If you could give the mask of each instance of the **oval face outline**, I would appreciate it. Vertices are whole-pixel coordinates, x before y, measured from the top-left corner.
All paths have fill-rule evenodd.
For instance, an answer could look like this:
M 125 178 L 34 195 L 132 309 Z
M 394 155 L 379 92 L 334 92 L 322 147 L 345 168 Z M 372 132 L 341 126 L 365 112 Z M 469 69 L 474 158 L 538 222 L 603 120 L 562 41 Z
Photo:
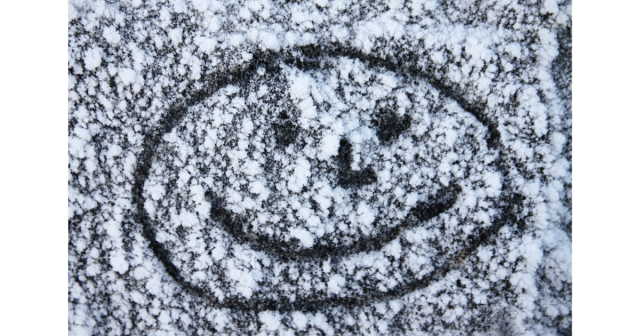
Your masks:
M 160 258 L 170 274 L 179 282 L 185 286 L 197 292 L 213 299 L 219 304 L 223 306 L 240 306 L 257 308 L 260 307 L 274 307 L 277 309 L 299 309 L 312 307 L 326 303 L 341 304 L 347 304 L 351 302 L 360 300 L 357 296 L 362 294 L 366 294 L 373 298 L 385 297 L 401 295 L 415 289 L 426 286 L 433 278 L 446 273 L 447 265 L 452 258 L 460 253 L 449 253 L 444 261 L 439 263 L 434 263 L 430 268 L 413 270 L 406 269 L 413 279 L 405 280 L 398 285 L 386 288 L 378 286 L 363 287 L 352 290 L 351 295 L 342 295 L 345 288 L 349 286 L 347 278 L 338 273 L 332 272 L 337 268 L 344 267 L 344 265 L 340 266 L 336 259 L 351 261 L 354 259 L 367 259 L 361 256 L 373 253 L 387 253 L 389 256 L 389 260 L 393 260 L 394 251 L 401 242 L 396 238 L 406 230 L 418 227 L 431 219 L 436 217 L 450 209 L 458 200 L 458 194 L 468 192 L 461 189 L 466 186 L 454 183 L 449 187 L 444 187 L 439 189 L 440 193 L 436 192 L 426 196 L 422 201 L 416 203 L 415 209 L 422 207 L 424 211 L 421 213 L 417 211 L 410 209 L 404 214 L 404 218 L 394 226 L 389 227 L 390 234 L 386 233 L 385 239 L 373 239 L 374 244 L 367 243 L 359 245 L 357 243 L 347 246 L 345 253 L 334 255 L 326 253 L 318 255 L 314 255 L 314 246 L 323 246 L 320 244 L 309 244 L 299 243 L 293 244 L 285 249 L 267 251 L 264 254 L 265 258 L 271 258 L 275 254 L 275 259 L 268 261 L 262 259 L 256 264 L 255 256 L 246 256 L 247 251 L 234 247 L 234 253 L 250 259 L 253 258 L 253 265 L 258 268 L 270 267 L 268 264 L 275 262 L 281 262 L 290 264 L 294 263 L 306 263 L 313 264 L 308 269 L 324 270 L 329 269 L 326 273 L 333 274 L 326 279 L 324 291 L 314 293 L 315 298 L 301 298 L 291 301 L 285 300 L 287 293 L 281 293 L 279 297 L 264 295 L 253 295 L 260 290 L 257 282 L 265 282 L 262 275 L 251 274 L 249 270 L 240 267 L 225 265 L 227 270 L 226 275 L 237 278 L 228 288 L 218 287 L 211 287 L 207 288 L 203 283 L 212 281 L 210 278 L 203 282 L 194 281 L 194 277 L 188 277 L 192 274 L 184 274 L 182 265 L 176 266 L 180 261 L 172 254 L 174 249 L 170 248 L 168 249 L 162 245 L 167 243 L 168 239 L 160 230 L 156 231 L 150 226 L 148 215 L 143 213 L 142 218 L 145 228 L 145 234 L 151 241 L 151 246 L 155 253 Z M 171 121 L 171 113 L 169 113 L 169 122 L 165 123 L 164 132 L 158 132 L 154 141 L 148 141 L 155 144 L 154 151 L 158 149 L 167 138 L 174 135 L 176 128 L 184 127 L 186 125 L 180 124 L 191 115 L 183 110 L 181 116 Z M 233 216 L 222 204 L 216 206 L 216 202 L 220 202 L 221 197 L 211 196 L 212 192 L 210 189 L 206 201 L 210 206 L 208 211 L 204 208 L 202 212 L 207 212 L 211 215 L 209 220 L 221 222 L 223 218 Z M 468 244 L 462 243 L 458 248 L 458 252 L 475 248 L 473 245 L 477 245 L 478 241 L 477 237 L 484 235 L 484 231 L 493 226 L 489 217 L 484 226 L 477 228 L 476 232 L 467 232 Z M 227 226 L 226 230 L 219 231 L 217 234 L 226 234 L 243 245 L 253 248 L 260 248 L 261 239 L 247 239 L 242 242 L 242 234 L 247 230 L 244 230 L 240 233 L 236 232 L 235 237 L 233 230 Z M 287 127 L 284 127 L 284 132 L 281 130 L 275 130 L 275 143 L 280 149 L 285 150 L 284 147 L 290 148 L 292 144 L 292 137 L 287 137 Z M 486 149 L 492 153 L 493 158 L 491 161 L 495 162 L 498 158 L 498 149 L 491 149 L 491 137 L 495 134 L 495 130 L 485 126 L 486 129 L 483 135 L 487 140 Z M 154 212 L 153 207 L 148 203 L 149 197 L 145 203 L 144 197 L 138 197 L 138 209 L 145 207 L 144 212 L 150 213 Z M 245 290 L 236 291 L 234 297 L 226 297 L 220 293 L 224 290 L 229 290 L 243 283 L 244 280 Z M 499 197 L 501 186 L 496 185 L 496 194 L 491 196 L 494 208 L 494 214 L 487 215 L 496 217 L 498 210 L 497 201 Z M 386 140 L 400 136 L 400 134 L 386 133 L 377 128 L 377 137 Z M 147 168 L 149 173 L 145 177 L 153 177 L 154 169 L 158 170 L 157 165 L 153 166 L 149 160 L 146 165 L 140 165 L 141 169 Z M 209 253 L 214 255 L 214 259 L 223 260 L 219 253 L 222 253 L 219 247 L 209 248 Z M 308 66 L 298 64 L 288 65 L 284 60 L 285 67 L 302 71 Z M 493 176 L 493 182 L 491 176 L 482 182 L 488 184 L 492 183 L 496 184 L 500 184 L 500 176 Z M 382 116 L 378 115 L 377 120 L 390 121 L 394 116 L 402 120 L 402 116 L 395 115 L 387 116 Z M 269 72 L 269 66 L 256 69 L 256 73 L 265 72 Z M 442 99 L 451 104 L 456 105 L 453 99 L 446 97 Z M 440 209 L 434 212 L 432 209 L 438 207 L 438 199 L 446 201 L 440 203 Z M 299 121 L 299 119 L 293 122 L 289 121 L 284 121 L 279 125 L 287 125 Z M 470 113 L 465 111 L 458 106 L 459 111 L 452 113 L 465 113 L 470 116 Z M 192 109 L 202 102 L 206 102 L 206 99 L 201 99 L 200 102 L 192 104 Z M 282 257 L 287 253 L 296 255 L 292 258 Z M 303 271 L 301 275 L 299 274 L 295 277 L 310 277 Z M 430 248 L 429 244 L 422 240 L 423 247 Z M 137 191 L 142 195 L 141 185 L 138 185 Z M 345 146 L 341 143 L 338 150 L 339 153 Z M 199 269 L 192 269 L 193 274 L 198 274 Z M 311 59 L 308 63 L 323 62 Z M 419 240 L 413 239 L 416 246 L 420 244 Z M 358 176 L 358 170 L 353 170 L 353 175 Z M 238 220 L 230 220 L 232 224 L 237 224 Z M 360 171 L 366 171 L 367 167 L 361 167 Z M 356 178 L 356 185 L 360 186 L 366 183 L 358 183 Z M 407 243 L 407 237 L 404 237 L 403 245 Z M 497 174 L 498 168 L 492 170 L 493 173 Z M 253 283 L 245 281 L 247 279 L 253 279 Z M 482 126 L 481 121 L 476 120 L 476 123 Z M 236 125 L 242 127 L 242 123 L 237 122 Z M 217 277 L 214 281 L 224 281 Z M 226 250 L 230 246 L 225 246 L 221 249 Z M 337 177 L 338 184 L 340 184 L 340 176 Z M 427 83 L 432 89 L 436 89 L 433 86 Z M 336 175 L 343 174 L 339 170 Z M 145 192 L 149 195 L 148 187 Z M 335 250 L 334 246 L 328 250 Z M 295 185 L 292 191 L 297 190 Z M 389 141 L 384 141 L 387 146 Z M 416 236 L 416 231 L 411 233 Z M 355 63 L 360 62 L 356 58 Z M 272 67 L 271 71 L 277 71 Z M 298 241 L 304 240 L 304 236 Z M 436 250 L 434 255 L 439 254 Z M 244 73 L 245 78 L 249 77 Z M 459 210 L 460 206 L 459 207 L 453 210 Z M 289 270 L 296 266 L 289 267 Z M 284 135 L 279 137 L 279 133 Z M 160 136 L 165 137 L 160 140 Z M 340 156 L 338 152 L 335 156 Z M 321 297 L 323 292 L 325 297 Z M 180 112 L 174 112 L 176 115 Z M 379 141 L 378 145 L 383 142 Z M 159 176 L 163 174 L 160 172 Z M 365 248 L 358 247 L 365 246 Z M 374 125 L 373 123 L 368 126 Z M 295 136 L 293 142 L 295 142 Z

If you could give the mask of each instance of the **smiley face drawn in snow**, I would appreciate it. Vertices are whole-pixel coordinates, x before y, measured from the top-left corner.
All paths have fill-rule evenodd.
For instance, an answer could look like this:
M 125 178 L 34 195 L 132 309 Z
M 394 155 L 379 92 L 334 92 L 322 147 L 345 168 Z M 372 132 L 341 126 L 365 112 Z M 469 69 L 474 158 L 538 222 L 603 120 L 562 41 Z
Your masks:
M 424 79 L 408 77 L 348 56 L 323 57 L 301 66 L 283 60 L 244 75 L 244 81 L 221 86 L 207 97 L 191 105 L 158 136 L 139 201 L 148 239 L 172 276 L 182 284 L 223 306 L 262 309 L 310 309 L 326 303 L 352 304 L 364 296 L 375 298 L 401 295 L 424 285 L 450 267 L 451 261 L 470 249 L 469 242 L 490 227 L 497 216 L 503 178 L 495 164 L 500 152 L 486 143 L 490 130 L 475 117 Z

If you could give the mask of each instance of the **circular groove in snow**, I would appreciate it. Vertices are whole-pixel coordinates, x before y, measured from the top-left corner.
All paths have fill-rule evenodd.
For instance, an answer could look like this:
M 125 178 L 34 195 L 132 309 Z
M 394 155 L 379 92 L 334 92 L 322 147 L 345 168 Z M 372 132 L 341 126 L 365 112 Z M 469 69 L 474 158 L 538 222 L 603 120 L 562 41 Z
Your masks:
M 408 64 L 401 68 L 391 61 L 370 58 L 347 50 L 313 47 L 275 55 L 256 55 L 246 69 L 211 79 L 211 86 L 194 95 L 185 105 L 169 110 L 159 129 L 145 138 L 145 148 L 138 160 L 138 176 L 134 190 L 139 219 L 152 248 L 175 281 L 223 306 L 253 309 L 316 309 L 326 304 L 359 304 L 372 300 L 406 294 L 447 273 L 456 257 L 470 253 L 513 217 L 515 208 L 501 208 L 510 197 L 502 172 L 496 128 L 474 107 L 434 78 Z

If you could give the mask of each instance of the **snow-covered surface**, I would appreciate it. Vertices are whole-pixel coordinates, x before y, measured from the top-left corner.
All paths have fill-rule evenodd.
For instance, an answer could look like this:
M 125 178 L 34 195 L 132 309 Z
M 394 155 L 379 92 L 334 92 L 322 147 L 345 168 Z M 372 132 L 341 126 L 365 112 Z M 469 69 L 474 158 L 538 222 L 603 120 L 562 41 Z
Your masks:
M 168 334 L 350 334 L 571 335 L 571 3 L 455 2 L 420 1 L 402 2 L 309 1 L 305 2 L 138 1 L 114 2 L 70 0 L 69 15 L 69 331 L 73 335 Z

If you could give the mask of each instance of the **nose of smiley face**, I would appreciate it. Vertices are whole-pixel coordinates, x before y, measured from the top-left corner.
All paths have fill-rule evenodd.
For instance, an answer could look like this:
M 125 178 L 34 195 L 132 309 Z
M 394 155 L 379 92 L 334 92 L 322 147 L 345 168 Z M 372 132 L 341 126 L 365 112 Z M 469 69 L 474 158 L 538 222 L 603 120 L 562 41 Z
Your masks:
M 345 139 L 341 139 L 337 157 L 338 167 L 339 165 L 338 176 L 338 185 L 346 188 L 351 187 L 358 187 L 371 184 L 376 181 L 376 175 L 372 168 L 368 167 L 359 171 L 354 171 L 351 166 L 352 156 L 352 145 Z
M 339 169 L 338 185 L 345 187 L 358 187 L 376 182 L 376 173 L 370 166 L 360 171 L 355 171 L 351 168 L 352 154 L 352 145 L 348 140 L 344 138 L 340 140 L 337 158 Z M 387 110 L 372 119 L 371 123 L 376 130 L 379 141 L 383 144 L 387 144 L 396 138 L 410 127 L 411 119 L 408 115 L 400 117 Z

